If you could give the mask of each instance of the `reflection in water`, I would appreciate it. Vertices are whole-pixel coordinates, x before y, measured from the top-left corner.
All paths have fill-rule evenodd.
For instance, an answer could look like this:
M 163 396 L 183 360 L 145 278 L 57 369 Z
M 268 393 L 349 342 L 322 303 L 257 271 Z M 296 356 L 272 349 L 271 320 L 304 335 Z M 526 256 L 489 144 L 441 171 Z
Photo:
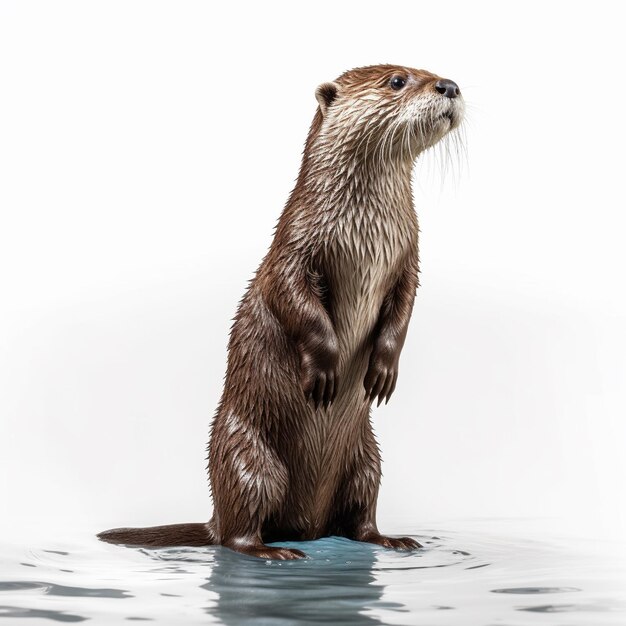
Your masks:
M 269 623 L 290 623 L 315 616 L 315 621 L 338 624 L 380 624 L 380 619 L 367 614 L 367 609 L 380 600 L 384 587 L 376 583 L 372 569 L 376 560 L 375 547 L 335 537 L 317 542 L 286 542 L 274 545 L 299 548 L 309 555 L 306 560 L 274 562 L 241 556 L 227 549 L 217 550 L 209 578 L 202 588 L 218 594 L 217 600 L 205 610 L 226 625 L 258 624 L 261 619 Z M 403 605 L 396 603 L 387 607 L 400 609 Z
M 379 624 L 453 626 L 497 624 L 535 625 L 538 618 L 546 626 L 625 626 L 626 616 L 624 576 L 626 569 L 619 558 L 619 545 L 608 546 L 608 556 L 581 553 L 579 543 L 531 541 L 494 533 L 492 522 L 479 533 L 443 531 L 415 536 L 425 547 L 411 554 L 337 538 L 308 542 L 278 544 L 303 549 L 310 557 L 299 561 L 265 561 L 243 556 L 220 547 L 149 550 L 114 546 L 98 542 L 91 535 L 68 546 L 48 541 L 41 550 L 15 545 L 0 546 L 0 619 L 0 625 L 90 621 L 96 625 L 146 620 L 157 624 L 285 625 L 315 623 L 374 625 Z

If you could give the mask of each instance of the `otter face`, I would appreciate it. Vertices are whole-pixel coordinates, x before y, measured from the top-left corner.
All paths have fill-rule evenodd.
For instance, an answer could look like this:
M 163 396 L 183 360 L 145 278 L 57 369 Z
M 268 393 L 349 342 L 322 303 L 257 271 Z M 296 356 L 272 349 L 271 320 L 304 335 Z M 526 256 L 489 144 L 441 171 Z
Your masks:
M 319 85 L 316 94 L 323 120 L 319 133 L 328 140 L 334 138 L 342 145 L 348 146 L 362 157 L 372 157 L 380 159 L 400 158 L 413 160 L 423 151 L 434 145 L 450 132 L 458 128 L 463 120 L 464 104 L 458 85 L 449 79 L 444 79 L 427 71 L 391 65 L 379 65 L 350 70 L 331 83 Z

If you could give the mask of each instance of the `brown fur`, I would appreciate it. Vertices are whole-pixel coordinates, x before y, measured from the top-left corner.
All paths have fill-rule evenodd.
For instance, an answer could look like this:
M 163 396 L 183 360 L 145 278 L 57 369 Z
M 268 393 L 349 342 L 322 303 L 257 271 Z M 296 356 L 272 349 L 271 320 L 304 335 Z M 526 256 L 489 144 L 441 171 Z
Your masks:
M 138 545 L 223 545 L 247 554 L 267 558 L 289 559 L 304 556 L 301 551 L 266 546 L 267 541 L 314 539 L 332 534 L 407 550 L 419 546 L 413 539 L 381 536 L 376 525 L 376 504 L 381 472 L 379 451 L 370 422 L 370 405 L 375 398 L 388 400 L 396 385 L 398 366 L 418 284 L 418 226 L 412 200 L 411 179 L 415 157 L 461 123 L 462 101 L 445 98 L 433 88 L 439 77 L 421 70 L 385 65 L 350 70 L 333 82 L 321 85 L 315 93 L 320 105 L 311 126 L 297 183 L 277 224 L 273 242 L 240 303 L 231 330 L 224 390 L 212 424 L 208 467 L 215 512 L 209 523 L 108 531 L 98 536 L 105 541 Z M 394 75 L 406 78 L 406 86 L 395 92 L 389 82 Z

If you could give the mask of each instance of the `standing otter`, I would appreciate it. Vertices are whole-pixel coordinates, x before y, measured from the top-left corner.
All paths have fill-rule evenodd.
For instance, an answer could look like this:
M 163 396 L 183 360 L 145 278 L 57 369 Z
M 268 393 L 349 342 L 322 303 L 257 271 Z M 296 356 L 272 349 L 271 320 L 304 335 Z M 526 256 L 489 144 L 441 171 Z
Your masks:
M 336 535 L 393 548 L 410 549 L 421 547 L 414 539 L 381 536 L 376 526 L 376 505 L 382 464 L 370 421 L 370 404 L 375 399 L 388 401 L 396 386 L 398 366 L 418 284 L 418 225 L 411 192 L 412 169 L 417 156 L 461 124 L 464 108 L 458 85 L 426 71 L 387 64 L 351 70 L 315 90 L 319 105 L 307 138 L 299 177 L 276 227 L 273 242 L 241 301 L 231 329 L 224 390 L 213 421 L 207 460 L 215 513 L 207 524 L 180 524 L 140 529 L 113 529 L 97 535 L 104 541 L 141 546 L 197 546 L 221 544 L 239 552 L 267 559 L 294 559 L 306 556 L 299 550 L 264 545 L 276 540 L 304 540 Z

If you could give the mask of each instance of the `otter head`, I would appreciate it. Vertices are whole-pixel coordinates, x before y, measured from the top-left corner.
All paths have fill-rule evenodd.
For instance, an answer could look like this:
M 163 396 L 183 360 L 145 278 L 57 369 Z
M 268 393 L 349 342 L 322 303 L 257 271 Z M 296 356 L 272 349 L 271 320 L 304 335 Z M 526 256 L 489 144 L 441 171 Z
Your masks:
M 423 151 L 435 144 L 451 131 L 459 127 L 463 119 L 464 105 L 459 87 L 451 80 L 442 78 L 427 71 L 392 65 L 378 65 L 349 70 L 334 81 L 321 84 L 316 91 L 316 97 L 319 104 L 319 139 L 326 148 L 347 149 L 360 158 L 377 159 L 408 159 L 412 161 Z

